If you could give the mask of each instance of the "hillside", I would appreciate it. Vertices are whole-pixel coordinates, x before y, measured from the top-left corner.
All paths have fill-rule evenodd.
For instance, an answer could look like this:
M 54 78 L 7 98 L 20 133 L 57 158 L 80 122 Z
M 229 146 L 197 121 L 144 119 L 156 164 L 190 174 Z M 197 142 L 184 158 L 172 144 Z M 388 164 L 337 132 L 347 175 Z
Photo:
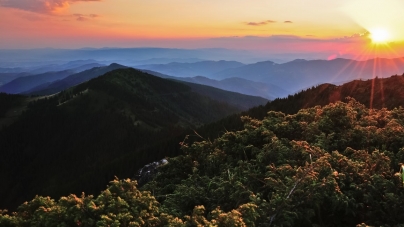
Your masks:
M 256 106 L 264 105 L 270 100 L 260 97 L 242 94 L 235 92 L 228 91 L 216 88 L 209 86 L 198 84 L 179 81 L 182 83 L 191 88 L 193 92 L 195 92 L 201 95 L 209 97 L 214 100 L 221 102 L 227 103 L 231 105 L 236 107 L 241 110 L 246 110 Z
M 47 100 L 40 100 L 31 106 L 21 119 L 0 132 L 0 143 L 4 155 L 0 167 L 5 168 L 0 171 L 4 186 L 0 192 L 5 207 L 12 208 L 23 201 L 32 199 L 35 194 L 57 197 L 71 193 L 79 194 L 83 191 L 89 194 L 97 194 L 104 184 L 115 175 L 125 178 L 130 177 L 144 164 L 166 157 L 173 157 L 180 154 L 178 144 L 187 135 L 185 144 L 190 144 L 194 141 L 211 141 L 232 131 L 243 130 L 243 126 L 247 122 L 247 129 L 253 130 L 246 140 L 258 142 L 265 139 L 254 140 L 255 129 L 248 126 L 262 123 L 247 120 L 241 121 L 240 116 L 245 115 L 267 122 L 272 122 L 276 126 L 270 126 L 279 138 L 306 140 L 313 146 L 318 146 L 328 152 L 345 150 L 346 146 L 350 146 L 357 150 L 364 149 L 385 149 L 396 153 L 401 146 L 401 140 L 390 141 L 386 146 L 385 139 L 365 142 L 354 136 L 349 140 L 334 136 L 353 135 L 343 130 L 350 130 L 354 126 L 321 126 L 325 133 L 314 131 L 315 137 L 301 137 L 301 124 L 295 122 L 307 115 L 308 119 L 315 125 L 328 124 L 325 120 L 331 118 L 324 115 L 323 121 L 309 117 L 314 114 L 319 114 L 317 105 L 323 105 L 340 100 L 347 102 L 345 97 L 350 96 L 370 107 L 371 96 L 373 108 L 385 107 L 389 109 L 404 105 L 402 90 L 404 81 L 403 76 L 393 76 L 389 78 L 360 81 L 355 81 L 339 86 L 324 84 L 281 99 L 277 99 L 264 106 L 256 107 L 241 114 L 236 114 L 196 129 L 197 134 L 185 130 L 183 126 L 201 125 L 209 120 L 203 117 L 209 116 L 212 121 L 226 114 L 236 110 L 192 92 L 192 87 L 176 82 L 165 80 L 142 73 L 133 69 L 121 69 L 109 73 L 61 93 Z M 168 200 L 164 206 L 175 216 L 181 217 L 191 211 L 201 200 L 209 212 L 216 204 L 226 211 L 237 208 L 233 202 L 220 204 L 202 200 L 207 195 L 203 194 L 197 200 L 189 199 L 189 203 L 185 203 L 181 197 L 175 196 L 176 200 Z M 188 151 L 186 158 L 180 156 L 169 161 L 173 163 L 160 179 L 186 179 L 189 166 L 180 164 L 188 158 L 193 158 Z M 353 125 L 380 124 L 373 129 L 379 133 L 387 133 L 390 129 L 377 130 L 381 128 L 394 126 L 377 119 L 386 112 L 375 110 L 374 123 L 348 123 Z M 155 190 L 155 195 L 186 187 L 180 185 L 180 181 L 173 181 L 168 188 L 160 184 Z M 267 111 L 280 110 L 287 114 L 296 114 L 301 108 L 314 108 L 291 117 L 281 114 L 267 116 Z M 332 110 L 338 106 L 351 112 L 349 105 L 364 109 L 353 102 L 347 106 L 346 104 L 331 105 L 325 109 Z M 345 112 L 332 115 L 337 123 Z M 207 157 L 202 155 L 197 160 L 201 167 L 206 166 L 202 160 Z M 400 121 L 398 112 L 387 113 Z M 276 123 L 278 117 L 289 123 L 281 124 Z M 175 194 L 189 195 L 183 191 L 171 191 Z M 327 142 L 331 137 L 338 139 L 336 143 Z M 233 174 L 236 170 L 229 166 L 229 174 Z M 353 219 L 348 218 L 342 223 L 352 223 Z M 201 145 L 195 144 L 192 149 L 198 150 Z M 248 161 L 253 159 L 246 149 Z M 364 115 L 360 121 L 371 119 Z M 387 138 L 384 134 L 380 134 L 377 138 Z M 223 114 L 214 116 L 212 111 Z M 394 122 L 393 118 L 388 117 L 388 122 Z M 392 169 L 397 164 L 390 164 Z M 209 170 L 212 174 L 217 170 Z M 199 118 L 204 120 L 198 123 Z M 222 138 L 226 141 L 227 135 Z
M 12 208 L 36 194 L 58 196 L 68 193 L 80 193 L 82 190 L 96 194 L 114 175 L 126 177 L 132 176 L 134 171 L 149 162 L 168 155 L 178 154 L 178 141 L 183 140 L 185 131 L 240 111 L 237 107 L 210 98 L 194 92 L 192 88 L 182 83 L 163 79 L 132 69 L 128 68 L 115 70 L 50 97 L 40 99 L 28 105 L 28 109 L 11 125 L 0 131 L 0 144 L 2 156 L 0 163 L 0 175 L 3 187 L 0 188 L 0 205 Z
M 20 95 L 15 95 L 3 93 L 0 93 L 0 118 L 4 117 L 4 116 L 9 109 L 13 107 L 18 106 L 25 98 L 24 96 Z
M 392 109 L 396 107 L 403 106 L 404 108 L 404 75 L 402 76 L 395 75 L 387 78 L 378 78 L 366 80 L 355 80 L 339 86 L 328 84 L 324 84 L 308 89 L 305 91 L 292 95 L 285 99 L 280 99 L 274 100 L 270 105 L 274 107 L 282 103 L 283 107 L 280 106 L 276 108 L 282 108 L 287 113 L 295 113 L 302 108 L 312 107 L 316 105 L 325 105 L 331 102 L 344 101 L 346 97 L 352 97 L 365 105 L 369 108 L 374 108 L 378 109 L 385 108 Z M 289 105 L 289 109 L 285 107 Z
M 401 170 L 404 151 L 404 109 L 383 110 L 371 110 L 351 98 L 347 103 L 338 102 L 321 107 L 303 109 L 292 115 L 271 111 L 262 121 L 243 116 L 244 130 L 227 132 L 215 140 L 207 140 L 196 143 L 182 142 L 183 155 L 167 159 L 167 163 L 159 167 L 155 179 L 139 189 L 135 181 L 114 179 L 107 188 L 97 196 L 82 194 L 81 196 L 71 195 L 55 200 L 45 197 L 36 197 L 29 202 L 21 205 L 17 212 L 8 214 L 0 214 L 0 225 L 14 226 L 42 224 L 46 226 L 64 225 L 105 226 L 174 226 L 178 227 L 197 226 L 353 226 L 400 226 L 404 221 L 404 216 L 400 214 L 404 208 L 404 174 Z
M 404 129 L 403 115 L 404 109 L 384 110 L 370 110 L 353 99 L 346 103 L 339 102 L 321 107 L 303 109 L 293 115 L 286 115 L 280 112 L 270 112 L 262 121 L 244 117 L 244 129 L 237 132 L 227 132 L 216 140 L 184 145 L 184 155 L 168 160 L 168 164 L 162 167 L 154 181 L 145 186 L 144 190 L 153 190 L 154 196 L 162 205 L 161 210 L 176 217 L 187 215 L 196 215 L 195 210 L 202 206 L 202 215 L 213 219 L 218 207 L 229 215 L 239 213 L 248 226 L 268 226 L 272 224 L 276 226 L 353 226 L 363 223 L 370 225 L 396 225 L 404 221 L 403 216 L 398 213 L 404 206 L 401 201 L 404 197 L 404 190 L 399 163 L 402 162 Z
M 0 93 L 0 130 L 4 127 L 13 123 L 26 109 L 27 104 L 31 101 L 35 99 L 36 98 L 32 98 L 21 95 L 2 93 Z
M 333 102 L 341 101 L 345 102 L 347 97 L 351 97 L 362 103 L 368 108 L 374 108 L 378 109 L 383 108 L 392 109 L 400 106 L 404 107 L 404 76 L 399 76 L 395 75 L 387 78 L 377 78 L 370 80 L 355 80 L 345 84 L 338 86 L 331 84 L 322 84 L 305 90 L 285 98 L 279 98 L 267 103 L 266 105 L 253 108 L 240 114 L 233 115 L 212 124 L 207 125 L 198 130 L 198 133 L 207 138 L 215 138 L 225 132 L 225 130 L 241 130 L 244 126 L 239 116 L 246 115 L 262 120 L 266 115 L 268 111 L 280 111 L 287 114 L 296 114 L 300 109 L 313 107 L 317 105 L 323 106 Z

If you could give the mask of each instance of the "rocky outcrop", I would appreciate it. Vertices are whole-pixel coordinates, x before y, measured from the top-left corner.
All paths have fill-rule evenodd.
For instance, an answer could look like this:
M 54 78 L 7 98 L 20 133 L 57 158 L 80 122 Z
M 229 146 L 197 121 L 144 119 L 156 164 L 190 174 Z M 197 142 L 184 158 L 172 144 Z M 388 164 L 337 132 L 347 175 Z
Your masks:
M 162 159 L 162 160 L 150 163 L 138 170 L 134 178 L 138 183 L 139 188 L 148 182 L 153 179 L 153 177 L 157 174 L 158 170 L 159 167 L 164 165 L 168 163 L 167 159 Z

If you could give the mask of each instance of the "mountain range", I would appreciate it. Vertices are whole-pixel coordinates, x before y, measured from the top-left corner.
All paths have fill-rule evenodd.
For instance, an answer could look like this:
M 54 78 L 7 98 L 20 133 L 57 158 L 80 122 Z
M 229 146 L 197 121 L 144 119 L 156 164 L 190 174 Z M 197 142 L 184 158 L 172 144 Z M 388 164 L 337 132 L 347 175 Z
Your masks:
M 316 85 L 324 83 L 338 83 L 350 81 L 354 79 L 369 79 L 377 77 L 382 78 L 397 74 L 401 75 L 404 71 L 404 58 L 387 59 L 378 58 L 364 61 L 360 61 L 345 59 L 323 60 L 304 60 L 300 59 L 282 64 L 277 64 L 270 61 L 256 63 L 232 69 L 228 69 L 210 76 L 213 78 L 222 79 L 232 77 L 238 77 L 259 82 L 264 82 L 275 85 L 288 90 L 294 92 Z
M 216 70 L 204 71 L 192 66 L 204 63 L 176 63 L 153 65 L 143 65 L 137 67 L 154 71 L 173 76 L 182 77 L 204 76 L 216 80 L 221 80 L 235 77 L 257 82 L 262 82 L 272 86 L 277 86 L 287 91 L 291 94 L 310 87 L 324 83 L 341 84 L 356 79 L 369 79 L 377 77 L 382 78 L 397 74 L 400 75 L 404 72 L 404 58 L 395 58 L 391 59 L 381 58 L 377 58 L 363 61 L 339 58 L 331 60 L 310 60 L 298 59 L 288 62 L 280 64 L 270 61 L 266 61 L 250 64 L 246 64 L 236 67 L 232 67 L 224 68 L 225 64 L 222 64 L 223 70 L 214 72 Z M 204 62 L 207 68 L 213 62 Z M 218 64 L 221 62 L 217 62 L 213 64 Z
M 209 77 L 209 75 L 228 69 L 237 68 L 245 65 L 239 62 L 233 61 L 226 61 L 222 60 L 220 61 L 202 61 L 191 63 L 182 63 L 174 62 L 166 64 L 157 64 L 141 65 L 137 65 L 136 68 L 149 70 L 158 72 L 172 76 L 179 77 L 183 77 L 204 76 Z
M 5 67 L 12 67 L 19 68 L 53 64 L 62 64 L 73 59 L 92 59 L 105 64 L 115 62 L 126 65 L 131 66 L 150 62 L 159 63 L 152 59 L 167 59 L 162 62 L 191 62 L 195 60 L 192 59 L 202 59 L 212 61 L 219 61 L 225 59 L 232 61 L 247 62 L 249 63 L 261 60 L 268 59 L 267 54 L 259 52 L 242 50 L 236 50 L 221 48 L 180 49 L 176 48 L 115 48 L 92 48 L 70 49 L 58 49 L 48 48 L 24 50 L 14 49 L 0 49 L 0 68 Z
M 28 76 L 32 74 L 24 72 L 16 72 L 18 73 L 12 72 L 3 72 L 1 73 L 0 74 L 0 86 L 1 86 L 11 81 L 20 77 Z
M 224 90 L 236 92 L 244 94 L 262 97 L 271 100 L 278 98 L 287 96 L 290 92 L 286 90 L 275 85 L 269 84 L 262 82 L 257 82 L 236 77 L 227 78 L 222 80 L 215 80 L 211 79 L 201 76 L 197 76 L 195 77 L 191 77 L 177 78 L 175 79 L 180 80 L 198 84 L 202 84 L 222 89 Z
M 33 64 L 33 65 L 28 64 L 27 66 L 23 67 L 21 67 L 25 65 L 24 62 L 20 62 L 16 63 L 19 67 L 10 67 L 10 63 L 7 67 L 0 67 L 0 73 L 23 73 L 36 74 L 40 74 L 53 71 L 61 71 L 76 68 L 78 68 L 82 66 L 89 65 L 93 64 L 96 65 L 98 64 L 99 66 L 104 64 L 104 62 L 88 59 L 86 60 L 78 60 L 63 62 L 58 64 L 54 63 L 46 64 L 46 62 L 44 63 Z
M 276 98 L 283 97 L 322 83 L 329 83 L 338 85 L 356 79 L 369 79 L 377 77 L 381 78 L 396 74 L 401 75 L 404 71 L 404 59 L 400 58 L 390 59 L 382 59 L 378 58 L 364 61 L 360 61 L 345 59 L 323 60 L 310 60 L 298 59 L 287 63 L 279 64 L 270 61 L 260 62 L 252 64 L 245 64 L 233 61 L 205 61 L 186 63 L 155 64 L 136 66 L 138 68 L 157 76 L 206 85 L 226 90 L 250 95 L 259 96 L 272 100 Z M 3 91 L 10 93 L 39 94 L 49 94 L 57 92 L 84 81 L 102 74 L 88 71 L 67 79 L 58 81 L 56 77 L 49 81 L 45 82 L 38 78 L 34 84 L 37 86 L 27 89 L 18 89 L 18 92 L 11 89 L 17 85 L 11 85 L 3 84 L 2 87 L 7 87 Z M 6 74 L 11 78 L 24 75 L 25 74 Z M 79 64 L 84 62 L 78 61 L 69 64 Z M 2 75 L 0 73 L 0 83 L 2 79 Z M 108 71 L 100 70 L 104 73 Z
M 263 98 L 251 98 L 241 94 L 244 94 L 263 97 L 268 96 L 267 94 L 265 85 L 261 85 L 251 82 L 263 91 L 261 92 L 253 92 L 260 90 L 252 86 L 241 91 L 236 89 L 234 83 L 221 83 L 217 81 L 213 84 L 214 80 L 210 80 L 211 83 L 205 83 L 200 80 L 196 81 L 186 79 L 188 78 L 171 77 L 160 73 L 156 73 L 152 71 L 144 70 L 142 71 L 159 77 L 173 79 L 179 81 L 190 82 L 185 84 L 211 98 L 234 105 L 243 110 L 250 108 L 257 105 L 265 104 L 267 100 Z M 120 65 L 115 63 L 108 66 L 102 67 L 97 67 L 75 74 L 69 76 L 61 80 L 42 84 L 24 92 L 21 94 L 36 95 L 51 95 L 94 78 L 116 69 L 127 68 L 126 66 Z M 230 92 L 225 92 L 219 89 L 221 89 L 228 91 L 234 91 L 230 96 Z M 282 92 L 281 89 L 277 90 L 274 89 L 274 92 Z M 202 86 L 197 84 L 207 85 L 209 86 Z M 247 85 L 249 81 L 245 81 Z M 235 88 L 230 88 L 232 86 Z M 274 97 L 279 97 L 278 95 Z
M 228 91 L 231 91 L 243 94 L 255 96 L 263 97 L 269 100 L 272 100 L 276 98 L 284 97 L 291 93 L 277 86 L 261 82 L 257 82 L 235 77 L 223 79 L 224 80 L 216 80 L 201 76 L 191 77 L 174 77 L 148 70 L 141 70 L 143 71 L 159 77 L 192 83 L 205 85 L 221 89 Z

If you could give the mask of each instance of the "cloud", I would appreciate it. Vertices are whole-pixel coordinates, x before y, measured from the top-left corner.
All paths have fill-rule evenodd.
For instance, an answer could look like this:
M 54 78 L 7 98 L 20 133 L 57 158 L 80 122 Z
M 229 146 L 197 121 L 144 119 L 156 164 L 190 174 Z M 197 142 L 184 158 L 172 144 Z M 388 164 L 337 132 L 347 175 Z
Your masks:
M 233 36 L 223 37 L 211 38 L 211 40 L 227 42 L 232 42 L 247 43 L 252 41 L 254 42 L 277 46 L 279 44 L 310 44 L 331 44 L 329 43 L 338 44 L 357 43 L 361 43 L 365 42 L 369 39 L 367 33 L 358 33 L 350 36 L 343 36 L 339 38 L 320 38 L 315 36 L 309 35 L 311 36 L 281 35 L 259 36 Z
M 0 0 L 0 6 L 5 7 L 14 8 L 27 11 L 38 13 L 49 14 L 54 12 L 59 9 L 61 9 L 68 8 L 70 4 L 73 4 L 77 2 L 94 2 L 103 1 L 101 0 Z
M 76 17 L 76 20 L 79 21 L 87 21 L 101 16 L 98 15 L 96 14 L 91 14 L 87 15 L 83 14 L 72 14 L 72 16 Z
M 292 23 L 294 22 L 287 20 L 289 21 L 284 21 L 284 23 Z
M 75 20 L 80 21 L 85 21 L 90 20 L 88 18 L 80 16 L 81 17 L 79 17 Z
M 251 26 L 260 26 L 265 25 L 271 23 L 276 23 L 276 21 L 270 20 L 265 20 L 267 21 L 255 22 L 245 22 L 244 24 Z

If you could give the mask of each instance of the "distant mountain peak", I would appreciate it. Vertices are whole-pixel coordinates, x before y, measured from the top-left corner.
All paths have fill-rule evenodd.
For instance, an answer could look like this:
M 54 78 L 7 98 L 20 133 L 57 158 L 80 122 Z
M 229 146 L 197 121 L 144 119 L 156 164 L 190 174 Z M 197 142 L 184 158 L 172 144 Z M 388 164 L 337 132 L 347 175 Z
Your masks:
M 207 77 L 201 76 L 200 76 L 191 77 L 194 79 L 204 79 L 213 80 L 208 78 Z
M 111 67 L 126 67 L 126 66 L 118 64 L 119 63 L 112 63 L 108 66 Z
M 87 63 L 91 63 L 98 62 L 96 60 L 92 59 L 88 59 L 84 60 L 73 60 L 68 62 L 68 64 L 71 63 L 84 63 L 82 62 Z
M 309 60 L 303 59 L 296 59 L 292 61 L 290 62 L 306 62 Z
M 278 64 L 272 61 L 268 61 L 270 60 L 266 61 L 263 61 L 257 62 L 251 65 L 274 65 Z

